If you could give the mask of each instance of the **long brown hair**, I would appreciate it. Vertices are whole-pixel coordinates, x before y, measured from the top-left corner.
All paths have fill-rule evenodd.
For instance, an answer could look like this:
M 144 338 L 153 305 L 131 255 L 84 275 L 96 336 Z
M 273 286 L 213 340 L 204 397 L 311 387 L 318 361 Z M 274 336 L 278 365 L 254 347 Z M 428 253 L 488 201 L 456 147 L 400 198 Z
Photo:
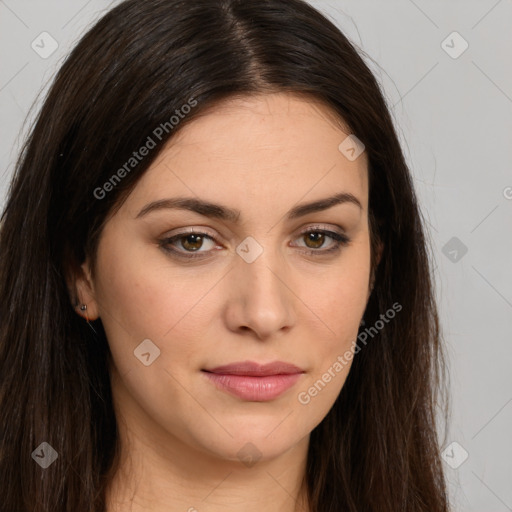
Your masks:
M 237 95 L 280 91 L 309 95 L 325 103 L 365 145 L 368 161 L 372 267 L 376 281 L 365 314 L 366 326 L 375 324 L 394 303 L 403 309 L 358 352 L 342 391 L 324 420 L 311 433 L 305 480 L 313 512 L 439 512 L 448 510 L 445 482 L 440 461 L 436 417 L 439 404 L 446 404 L 442 342 L 431 274 L 431 258 L 413 185 L 383 94 L 364 60 L 336 26 L 302 0 L 126 0 L 105 15 L 82 38 L 59 70 L 19 157 L 3 215 L 0 236 L 0 480 L 3 486 L 1 511 L 105 511 L 105 490 L 116 468 L 118 434 L 112 401 L 108 369 L 110 354 L 101 319 L 88 325 L 75 313 L 76 298 L 68 283 L 88 255 L 93 261 L 102 227 L 155 159 L 163 145 L 186 124 L 223 99 Z M 154 150 L 117 180 L 111 178 L 153 134 Z M 30 455 L 44 441 L 53 447 L 59 456 L 51 466 L 43 470 Z M 380 264 L 376 266 L 375 249 L 379 240 L 384 244 Z M 192 97 L 196 105 L 184 112 Z M 175 115 L 179 123 L 168 122 Z

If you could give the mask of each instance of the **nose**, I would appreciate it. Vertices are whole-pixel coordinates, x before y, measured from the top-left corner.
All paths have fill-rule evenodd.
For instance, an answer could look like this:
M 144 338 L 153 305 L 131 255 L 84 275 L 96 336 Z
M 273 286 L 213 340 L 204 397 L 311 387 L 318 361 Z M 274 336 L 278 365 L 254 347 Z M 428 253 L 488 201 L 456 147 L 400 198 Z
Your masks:
M 290 275 L 284 262 L 275 252 L 265 249 L 261 255 L 254 261 L 250 263 L 241 258 L 237 261 L 236 266 L 230 273 L 229 292 L 229 299 L 226 304 L 225 319 L 229 329 L 234 332 L 251 331 L 258 339 L 263 340 L 273 337 L 291 329 L 296 322 L 296 307 L 299 300 L 290 281 Z

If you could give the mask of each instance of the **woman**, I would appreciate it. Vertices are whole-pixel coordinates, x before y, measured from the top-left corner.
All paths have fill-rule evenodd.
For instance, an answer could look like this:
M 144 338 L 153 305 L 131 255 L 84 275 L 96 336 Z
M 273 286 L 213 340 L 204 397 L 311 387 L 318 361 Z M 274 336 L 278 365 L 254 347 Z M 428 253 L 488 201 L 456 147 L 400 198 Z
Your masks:
M 387 108 L 375 78 L 345 36 L 322 15 L 301 0 L 199 0 L 193 3 L 176 0 L 127 0 L 108 13 L 81 39 L 60 70 L 20 157 L 2 218 L 0 245 L 0 341 L 2 433 L 0 443 L 0 478 L 4 485 L 2 510 L 173 511 L 447 511 L 448 505 L 439 453 L 435 417 L 443 371 L 442 345 L 424 230 L 411 179 Z

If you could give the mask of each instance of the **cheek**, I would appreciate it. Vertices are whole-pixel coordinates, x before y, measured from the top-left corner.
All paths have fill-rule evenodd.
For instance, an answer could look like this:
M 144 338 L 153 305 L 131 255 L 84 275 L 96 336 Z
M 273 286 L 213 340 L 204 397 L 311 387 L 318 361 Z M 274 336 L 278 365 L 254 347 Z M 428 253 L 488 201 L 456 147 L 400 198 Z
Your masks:
M 340 260 L 340 264 L 326 273 L 309 278 L 309 287 L 305 288 L 301 297 L 306 305 L 315 313 L 311 315 L 310 338 L 314 331 L 315 350 L 312 354 L 312 371 L 301 391 L 306 393 L 302 401 L 299 395 L 299 403 L 305 404 L 314 401 L 312 408 L 329 405 L 333 403 L 342 387 L 351 367 L 354 348 L 360 324 L 366 305 L 369 274 L 369 255 L 363 253 L 354 253 Z M 310 285 L 315 281 L 316 287 Z
M 314 333 L 315 345 L 315 350 L 310 353 L 311 370 L 298 391 L 295 398 L 304 428 L 318 424 L 332 407 L 340 392 L 351 368 L 360 320 L 364 310 L 365 302 L 365 292 L 354 283 L 354 287 L 350 286 L 332 286 L 321 301 L 319 296 L 318 308 L 315 310 L 322 321 L 321 331 L 312 330 L 310 335 Z M 325 334 L 319 336 L 320 331 Z
M 186 269 L 166 261 L 166 256 L 150 244 L 134 247 L 131 243 L 131 250 L 125 251 L 126 242 L 111 237 L 109 242 L 99 249 L 98 256 L 98 278 L 97 294 L 100 313 L 115 363 L 120 373 L 124 374 L 133 369 L 140 370 L 141 362 L 136 358 L 134 353 L 144 340 L 151 340 L 158 356 L 151 368 L 171 369 L 180 373 L 197 350 L 197 330 L 209 322 L 207 309 L 211 307 L 211 299 L 215 294 L 209 292 L 221 277 L 205 267 Z
M 356 336 L 359 326 L 360 321 L 366 306 L 367 286 L 367 275 L 365 274 L 360 278 L 354 276 L 343 280 L 337 285 L 333 285 L 328 295 L 324 298 L 325 318 L 326 323 L 330 326 L 338 343 Z
M 161 323 L 163 318 L 162 312 L 168 310 L 168 324 L 173 321 L 173 295 L 167 294 L 167 304 L 161 303 L 163 296 L 161 292 L 164 287 L 155 274 L 154 263 L 146 258 L 148 252 L 135 247 L 120 236 L 115 236 L 123 232 L 113 227 L 98 248 L 97 265 L 97 276 L 95 288 L 100 316 L 115 360 L 126 365 L 132 363 L 134 349 L 145 339 L 156 340 L 165 328 Z
M 353 346 L 356 341 L 361 318 L 364 312 L 366 295 L 364 288 L 338 285 L 331 288 L 323 298 L 318 297 L 314 311 L 318 317 L 319 329 L 315 329 L 317 341 L 315 345 L 315 377 L 319 377 L 338 360 L 339 356 L 343 356 L 349 351 L 353 351 Z M 346 376 L 347 370 L 341 373 Z
M 326 346 L 340 346 L 349 338 L 356 338 L 360 321 L 366 307 L 366 300 L 368 291 L 369 271 L 369 254 L 354 251 L 345 258 L 343 256 L 337 264 L 314 275 L 310 275 L 307 279 L 308 285 L 303 287 L 301 297 L 306 305 L 314 312 L 317 318 L 321 332 L 325 333 L 324 338 Z

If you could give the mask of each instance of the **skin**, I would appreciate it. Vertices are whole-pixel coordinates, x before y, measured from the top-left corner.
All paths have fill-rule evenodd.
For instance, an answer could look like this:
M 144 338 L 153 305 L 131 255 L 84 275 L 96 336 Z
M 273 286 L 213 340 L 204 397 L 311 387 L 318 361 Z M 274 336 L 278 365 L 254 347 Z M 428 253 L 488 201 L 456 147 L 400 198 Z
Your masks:
M 105 225 L 97 252 L 97 270 L 93 280 L 86 260 L 75 283 L 90 320 L 101 317 L 113 356 L 111 379 L 122 449 L 121 466 L 108 492 L 108 512 L 130 510 L 209 512 L 226 511 L 305 511 L 303 481 L 310 433 L 329 412 L 347 377 L 350 361 L 305 405 L 297 397 L 313 385 L 347 350 L 351 352 L 370 293 L 370 245 L 368 219 L 368 185 L 366 153 L 350 162 L 337 148 L 350 132 L 342 129 L 328 109 L 316 101 L 284 92 L 228 100 L 182 128 L 142 177 L 123 206 Z M 216 388 L 200 370 L 247 359 L 262 364 L 280 359 L 305 369 L 297 384 L 277 398 L 266 402 L 246 401 Z M 241 211 L 239 223 L 211 218 L 190 211 L 162 209 L 136 219 L 139 212 L 151 201 L 178 196 L 197 197 Z M 362 209 L 348 202 L 292 220 L 284 216 L 295 205 L 317 200 L 348 191 L 361 201 Z M 191 227 L 214 238 L 189 242 L 186 235 L 171 246 L 183 254 L 201 252 L 207 256 L 189 262 L 166 253 L 158 242 Z M 338 243 L 327 235 L 318 242 L 300 231 L 312 227 L 346 234 L 351 242 L 333 254 L 319 255 Z M 235 250 L 248 235 L 254 238 L 264 251 L 253 263 L 246 262 Z M 133 353 L 144 339 L 151 339 L 161 354 L 147 367 Z M 244 464 L 238 451 L 255 459 Z

